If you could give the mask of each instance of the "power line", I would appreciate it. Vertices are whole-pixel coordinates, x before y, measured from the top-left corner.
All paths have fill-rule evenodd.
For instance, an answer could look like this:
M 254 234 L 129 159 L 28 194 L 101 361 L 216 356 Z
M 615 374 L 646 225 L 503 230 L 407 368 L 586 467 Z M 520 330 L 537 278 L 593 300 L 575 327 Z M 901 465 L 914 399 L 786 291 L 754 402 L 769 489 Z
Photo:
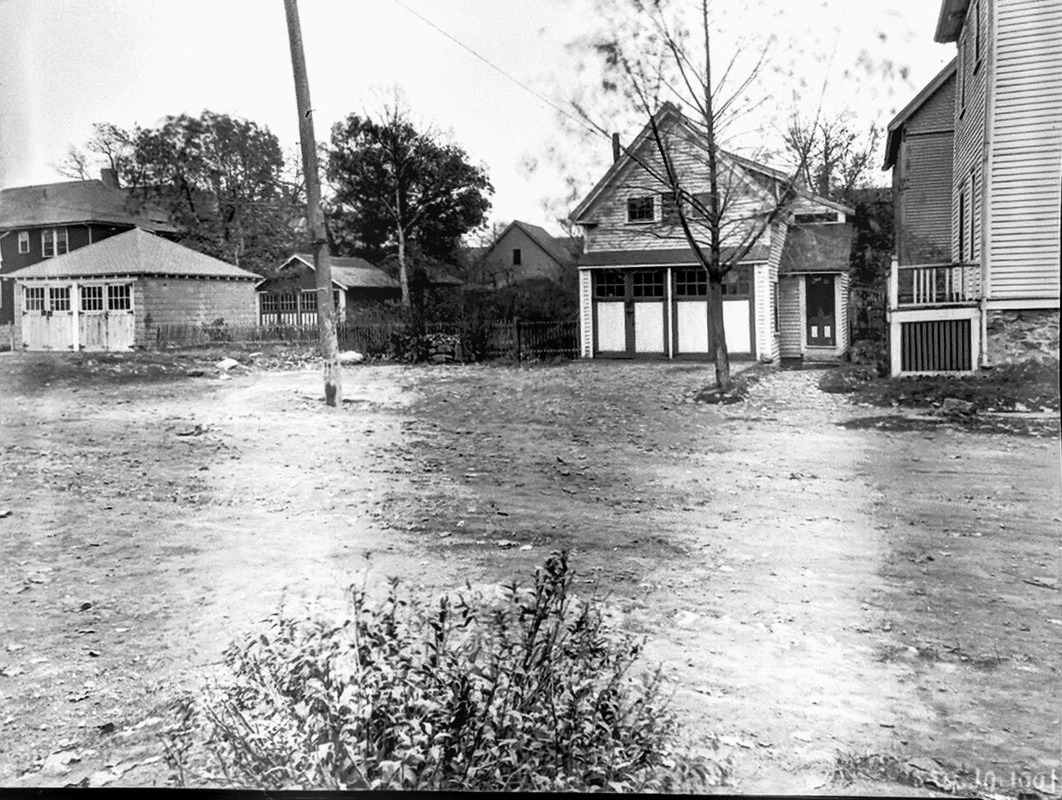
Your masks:
M 393 2 L 460 47 L 484 63 L 492 69 L 568 119 L 593 134 L 609 139 L 608 135 L 582 120 L 574 116 L 551 100 L 509 73 L 482 55 L 477 51 L 407 5 L 401 0 L 393 0 Z

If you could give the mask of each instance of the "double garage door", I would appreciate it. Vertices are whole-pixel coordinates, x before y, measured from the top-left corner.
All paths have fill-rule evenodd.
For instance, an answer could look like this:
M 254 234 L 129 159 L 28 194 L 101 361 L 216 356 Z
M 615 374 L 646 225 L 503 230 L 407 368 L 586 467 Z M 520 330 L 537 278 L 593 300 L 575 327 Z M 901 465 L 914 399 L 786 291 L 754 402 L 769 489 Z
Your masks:
M 708 285 L 705 270 L 698 268 L 687 268 L 624 270 L 594 270 L 592 280 L 595 345 L 595 355 L 603 357 L 704 357 L 708 355 Z M 737 356 L 753 354 L 753 329 L 751 267 L 740 267 L 730 272 L 723 282 L 723 311 L 728 353 Z
M 74 283 L 23 285 L 21 326 L 23 347 L 28 350 L 90 351 L 127 350 L 133 347 L 135 334 L 132 283 Z

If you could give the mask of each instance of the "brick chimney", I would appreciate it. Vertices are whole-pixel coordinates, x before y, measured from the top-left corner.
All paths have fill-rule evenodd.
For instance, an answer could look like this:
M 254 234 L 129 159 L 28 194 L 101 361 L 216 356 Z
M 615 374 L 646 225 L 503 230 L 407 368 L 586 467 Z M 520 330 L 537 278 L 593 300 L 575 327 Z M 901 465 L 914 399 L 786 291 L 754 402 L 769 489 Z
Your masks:
M 115 189 L 120 188 L 116 170 L 112 168 L 103 168 L 100 172 L 100 179 L 107 187 Z
M 621 151 L 619 133 L 612 133 L 612 150 L 614 162 L 618 161 L 620 159 Z

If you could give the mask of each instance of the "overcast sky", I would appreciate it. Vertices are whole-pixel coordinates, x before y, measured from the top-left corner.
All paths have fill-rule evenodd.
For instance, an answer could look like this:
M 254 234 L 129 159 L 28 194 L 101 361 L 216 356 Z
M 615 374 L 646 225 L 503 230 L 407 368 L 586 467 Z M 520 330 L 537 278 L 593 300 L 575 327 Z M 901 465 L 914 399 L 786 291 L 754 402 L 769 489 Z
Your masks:
M 523 219 L 554 228 L 545 204 L 564 196 L 563 171 L 574 173 L 585 190 L 609 162 L 607 140 L 579 141 L 559 112 L 411 13 L 410 8 L 522 83 L 564 108 L 583 80 L 571 42 L 594 28 L 595 18 L 580 0 L 300 0 L 317 139 L 327 139 L 331 125 L 350 112 L 376 109 L 395 85 L 401 88 L 416 119 L 449 132 L 475 162 L 485 164 L 495 189 L 492 216 L 495 220 Z M 62 181 L 54 169 L 70 145 L 84 143 L 94 122 L 152 126 L 166 115 L 210 110 L 245 117 L 268 126 L 288 149 L 297 146 L 297 120 L 282 0 L 0 0 L 0 187 Z M 754 7 L 729 0 L 727 15 L 732 24 L 768 26 L 788 53 L 796 53 L 792 82 L 820 86 L 828 78 L 827 106 L 854 111 L 859 125 L 884 124 L 954 55 L 954 47 L 932 43 L 939 0 L 885 0 L 861 5 L 842 0 L 765 0 Z M 895 66 L 875 72 L 859 67 L 861 53 Z M 778 87 L 776 107 L 785 106 L 785 87 Z M 563 153 L 563 170 L 548 153 Z

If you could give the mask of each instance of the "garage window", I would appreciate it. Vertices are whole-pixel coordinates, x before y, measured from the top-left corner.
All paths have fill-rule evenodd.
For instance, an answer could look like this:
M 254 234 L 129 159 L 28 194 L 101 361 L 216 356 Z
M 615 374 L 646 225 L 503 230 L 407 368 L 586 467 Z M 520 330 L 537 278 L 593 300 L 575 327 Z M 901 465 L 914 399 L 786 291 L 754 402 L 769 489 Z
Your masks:
M 707 296 L 708 288 L 707 271 L 702 268 L 685 268 L 676 270 L 675 275 L 675 296 L 680 297 L 702 297 Z
M 131 288 L 130 284 L 116 284 L 107 286 L 108 300 L 108 310 L 113 311 L 127 311 L 131 310 Z
M 315 313 L 318 309 L 318 300 L 316 290 L 311 290 L 301 292 L 301 311 L 305 313 Z
M 633 297 L 638 298 L 663 298 L 665 294 L 665 274 L 663 270 L 642 270 L 633 273 Z
M 261 296 L 261 309 L 263 313 L 276 313 L 278 309 L 278 298 L 276 294 L 272 293 L 263 293 Z
M 49 310 L 53 312 L 68 312 L 71 310 L 70 301 L 70 287 L 66 286 L 62 287 L 49 287 Z
M 595 298 L 604 299 L 624 298 L 626 293 L 624 273 L 618 270 L 603 270 L 594 273 Z
M 104 286 L 82 286 L 80 292 L 80 308 L 82 312 L 99 312 L 104 310 Z
M 23 306 L 26 311 L 35 311 L 40 312 L 44 311 L 45 291 L 44 287 L 30 287 L 24 287 L 24 301 Z
M 298 309 L 298 296 L 293 293 L 279 295 L 279 310 L 283 313 L 295 313 Z
M 748 267 L 734 267 L 723 277 L 722 293 L 724 297 L 729 299 L 748 298 L 751 296 L 751 292 L 750 271 Z

